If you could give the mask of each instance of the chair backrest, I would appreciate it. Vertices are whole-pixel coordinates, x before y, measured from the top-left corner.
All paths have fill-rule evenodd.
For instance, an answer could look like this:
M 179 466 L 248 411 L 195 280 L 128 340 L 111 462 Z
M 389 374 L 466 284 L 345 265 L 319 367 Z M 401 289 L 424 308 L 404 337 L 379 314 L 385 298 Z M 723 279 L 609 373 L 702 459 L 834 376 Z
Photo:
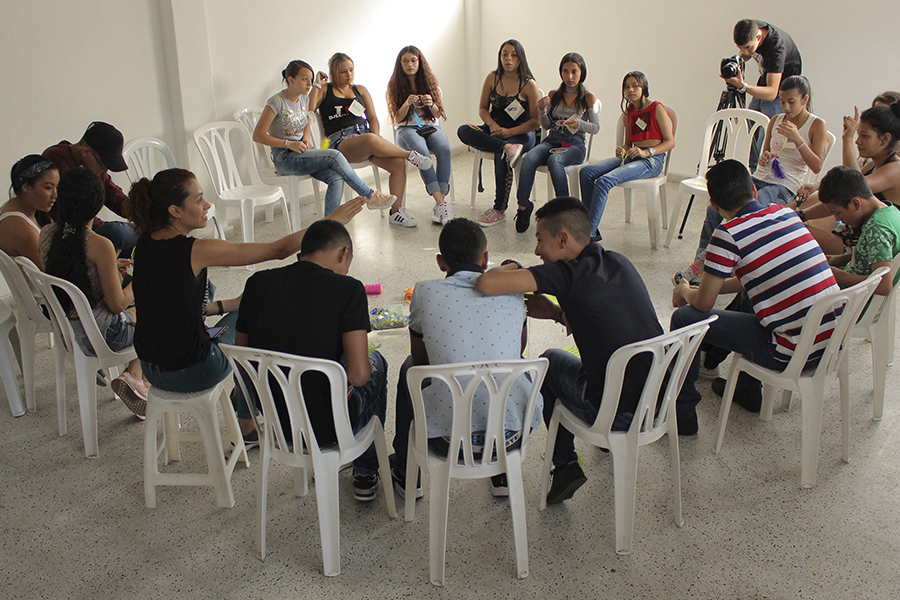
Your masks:
M 407 379 L 412 399 L 416 442 L 424 452 L 427 441 L 427 419 L 422 391 L 422 381 L 431 378 L 431 386 L 442 385 L 449 389 L 451 396 L 452 419 L 448 457 L 463 457 L 461 462 L 450 460 L 451 477 L 454 469 L 467 468 L 506 462 L 505 425 L 508 400 L 512 386 L 525 374 L 529 374 L 532 385 L 527 401 L 521 408 L 523 412 L 522 421 L 523 427 L 520 450 L 524 458 L 528 437 L 538 395 L 549 364 L 546 358 L 482 362 L 472 362 L 417 366 L 409 369 Z M 487 391 L 489 396 L 484 445 L 478 460 L 472 443 L 473 423 L 473 401 L 479 388 Z
M 123 148 L 123 157 L 128 167 L 126 174 L 130 182 L 133 183 L 144 177 L 151 179 L 159 170 L 175 168 L 177 164 L 173 152 L 163 141 L 153 137 L 139 137 L 128 141 Z
M 718 125 L 721 124 L 719 139 L 719 149 L 724 151 L 723 159 L 735 159 L 746 165 L 749 161 L 750 152 L 756 132 L 761 131 L 760 135 L 764 135 L 770 118 L 760 112 L 748 109 L 734 108 L 721 110 L 712 114 L 707 121 L 697 174 L 698 177 L 704 177 L 710 165 L 716 162 L 712 155 L 713 137 Z
M 821 322 L 831 314 L 835 306 L 843 304 L 843 311 L 834 321 L 834 328 L 825 348 L 822 357 L 814 375 L 828 377 L 836 373 L 846 351 L 853 328 L 883 275 L 891 270 L 887 267 L 881 267 L 875 271 L 865 280 L 853 286 L 823 297 L 816 301 L 808 311 L 797 343 L 790 361 L 784 371 L 784 377 L 797 379 L 803 371 L 817 337 Z
M 233 116 L 235 120 L 243 125 L 249 134 L 252 142 L 252 137 L 260 117 L 263 111 L 263 107 L 248 107 L 234 111 Z M 270 149 L 264 145 L 254 142 L 252 144 L 254 164 L 258 172 L 262 173 L 266 171 L 274 171 L 274 164 L 271 157 Z
M 321 148 L 321 144 L 326 138 L 322 121 L 317 111 L 309 111 L 308 115 L 311 131 L 313 138 L 314 147 Z
M 275 449 L 286 453 L 322 455 L 308 412 L 301 380 L 304 373 L 317 372 L 327 377 L 329 384 L 332 414 L 338 450 L 342 451 L 355 445 L 355 437 L 352 430 L 347 401 L 348 385 L 345 369 L 335 361 L 222 344 L 222 349 L 235 373 L 241 375 L 236 378 L 249 404 L 258 398 L 264 418 L 264 434 L 271 437 Z M 290 423 L 281 422 L 272 391 L 273 381 L 281 388 Z M 288 443 L 284 435 L 285 430 L 292 432 L 292 442 Z M 247 386 L 249 382 L 253 387 L 252 393 Z
M 60 302 L 56 292 L 60 290 L 69 297 L 90 343 L 95 355 L 101 358 L 117 354 L 109 348 L 104 335 L 100 332 L 89 303 L 82 291 L 71 282 L 42 272 L 28 259 L 17 256 L 16 261 L 20 266 L 28 279 L 41 294 L 43 299 L 53 315 L 54 332 L 62 341 L 68 353 L 77 350 L 85 354 L 75 340 L 75 335 L 66 311 Z
M 812 169 L 808 169 L 805 182 L 810 183 L 817 181 L 824 171 L 824 166 L 828 159 L 835 144 L 836 138 L 835 134 L 829 131 L 826 131 L 826 143 L 825 154 L 822 161 L 823 167 L 818 174 L 812 171 Z
M 13 296 L 17 309 L 18 319 L 26 319 L 38 324 L 48 324 L 50 320 L 44 313 L 35 297 L 36 290 L 29 283 L 19 264 L 11 257 L 0 249 L 0 270 Z
M 607 365 L 603 394 L 597 416 L 591 428 L 592 432 L 609 437 L 621 397 L 626 368 L 633 359 L 640 356 L 650 356 L 650 366 L 637 408 L 630 427 L 625 435 L 641 446 L 654 441 L 667 432 L 668 420 L 675 408 L 674 403 L 680 391 L 688 370 L 710 325 L 717 317 L 713 316 L 704 320 L 656 337 L 623 346 L 614 352 Z
M 217 194 L 221 197 L 230 190 L 244 185 L 239 170 L 235 155 L 235 144 L 240 149 L 244 157 L 251 157 L 253 151 L 250 137 L 245 127 L 240 123 L 233 121 L 220 121 L 207 124 L 197 129 L 193 134 L 193 138 L 208 170 Z M 258 179 L 256 169 L 250 169 L 251 180 L 255 184 L 262 183 Z
M 893 259 L 893 263 L 891 271 L 892 287 L 891 291 L 885 296 L 872 296 L 872 300 L 864 310 L 865 311 L 860 317 L 856 324 L 857 328 L 867 328 L 875 324 L 879 323 L 882 315 L 887 310 L 895 310 L 895 301 L 897 286 L 900 281 L 900 254 L 896 254 Z

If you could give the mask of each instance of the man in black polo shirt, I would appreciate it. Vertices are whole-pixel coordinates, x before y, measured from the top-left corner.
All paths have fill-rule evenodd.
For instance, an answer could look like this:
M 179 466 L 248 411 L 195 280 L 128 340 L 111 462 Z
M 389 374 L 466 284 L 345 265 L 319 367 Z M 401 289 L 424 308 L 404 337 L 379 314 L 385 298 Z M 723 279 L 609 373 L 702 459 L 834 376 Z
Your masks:
M 761 112 L 771 118 L 775 115 L 783 112 L 779 100 L 779 88 L 782 80 L 787 77 L 802 74 L 802 63 L 800 53 L 791 37 L 785 32 L 768 23 L 751 19 L 743 19 L 736 24 L 733 31 L 733 39 L 738 48 L 741 57 L 745 60 L 755 59 L 758 63 L 760 75 L 756 85 L 748 85 L 741 73 L 736 77 L 726 79 L 727 83 L 752 96 L 748 108 Z M 757 135 L 751 150 L 749 169 L 751 173 L 755 170 L 763 139 L 763 135 Z
M 476 290 L 485 294 L 537 292 L 526 298 L 528 317 L 556 320 L 574 336 L 581 359 L 563 350 L 551 349 L 542 354 L 551 362 L 541 391 L 544 401 L 544 421 L 549 423 L 557 399 L 585 422 L 592 423 L 597 416 L 604 387 L 607 363 L 614 352 L 622 346 L 663 334 L 647 290 L 639 274 L 627 258 L 591 242 L 590 221 L 583 203 L 573 197 L 560 197 L 552 200 L 536 212 L 536 254 L 545 264 L 524 269 L 513 263 L 492 269 L 476 280 Z M 570 498 L 586 480 L 575 451 L 573 434 L 560 425 L 553 454 L 554 474 L 546 502 L 555 504 Z M 614 429 L 628 429 L 650 368 L 650 359 L 645 355 L 634 358 L 626 370 Z M 545 297 L 545 293 L 557 297 L 558 306 Z

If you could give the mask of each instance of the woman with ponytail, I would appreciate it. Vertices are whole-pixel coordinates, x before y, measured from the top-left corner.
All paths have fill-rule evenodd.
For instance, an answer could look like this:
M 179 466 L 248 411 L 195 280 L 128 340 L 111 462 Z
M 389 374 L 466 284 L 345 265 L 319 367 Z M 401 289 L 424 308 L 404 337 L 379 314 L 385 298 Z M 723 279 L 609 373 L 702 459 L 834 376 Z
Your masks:
M 11 171 L 11 188 L 13 196 L 0 210 L 0 249 L 11 257 L 22 256 L 28 258 L 40 268 L 42 264 L 39 249 L 39 241 L 40 227 L 37 220 L 37 213 L 47 213 L 56 201 L 59 173 L 55 163 L 39 155 L 28 155 L 15 163 Z
M 134 338 L 135 312 L 127 310 L 134 300 L 131 284 L 122 285 L 131 261 L 117 258 L 117 252 L 111 240 L 92 232 L 92 221 L 104 203 L 104 188 L 98 176 L 92 171 L 83 167 L 76 167 L 66 172 L 59 180 L 56 220 L 41 231 L 39 246 L 45 272 L 73 283 L 83 292 L 89 303 L 98 326 L 112 350 L 117 351 L 132 346 Z M 129 363 L 122 375 L 112 381 L 112 387 L 117 396 L 140 418 L 144 418 L 148 388 L 143 378 L 139 360 L 135 359 Z M 68 297 L 61 294 L 60 300 L 69 315 L 77 343 L 88 354 L 94 353 L 83 327 Z
M 194 174 L 184 169 L 169 169 L 157 173 L 152 181 L 143 178 L 133 184 L 129 196 L 129 215 L 139 236 L 134 255 L 134 285 L 136 308 L 142 316 L 136 327 L 135 347 L 146 377 L 152 385 L 171 392 L 192 393 L 211 388 L 227 376 L 231 369 L 216 343 L 233 343 L 240 297 L 224 300 L 214 300 L 208 296 L 207 268 L 218 266 L 245 266 L 272 260 L 281 260 L 298 253 L 305 229 L 271 243 L 237 243 L 211 238 L 197 239 L 189 235 L 195 230 L 206 227 L 209 205 Z M 327 217 L 345 224 L 362 209 L 367 199 L 361 196 L 338 207 Z M 257 440 L 250 413 L 244 402 L 235 406 L 245 441 L 253 443 Z M 215 325 L 221 328 L 216 340 L 212 340 L 203 321 L 207 316 L 223 316 Z

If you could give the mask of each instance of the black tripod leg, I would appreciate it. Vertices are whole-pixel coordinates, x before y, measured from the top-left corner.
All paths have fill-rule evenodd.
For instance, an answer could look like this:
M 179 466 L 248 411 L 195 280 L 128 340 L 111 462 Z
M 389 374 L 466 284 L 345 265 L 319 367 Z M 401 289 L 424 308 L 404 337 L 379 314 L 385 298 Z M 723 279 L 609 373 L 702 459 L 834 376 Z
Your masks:
M 692 194 L 689 200 L 678 234 L 678 240 L 683 239 L 683 232 L 685 228 L 687 220 L 691 210 L 693 201 L 695 196 Z

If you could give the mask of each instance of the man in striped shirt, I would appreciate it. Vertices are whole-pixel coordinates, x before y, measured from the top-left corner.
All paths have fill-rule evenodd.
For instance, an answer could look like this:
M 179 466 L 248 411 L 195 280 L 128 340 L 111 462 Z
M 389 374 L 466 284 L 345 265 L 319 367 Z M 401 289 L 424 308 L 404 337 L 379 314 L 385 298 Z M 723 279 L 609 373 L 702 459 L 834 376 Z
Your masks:
M 693 287 L 686 281 L 678 282 L 673 293 L 673 305 L 678 308 L 671 317 L 671 330 L 705 319 L 712 314 L 719 316 L 709 329 L 705 342 L 741 354 L 760 366 L 778 370 L 784 370 L 792 355 L 808 310 L 820 297 L 840 291 L 825 256 L 809 232 L 793 210 L 774 204 L 764 207 L 755 200 L 756 192 L 747 168 L 738 161 L 726 160 L 707 171 L 707 186 L 711 204 L 725 219 L 715 231 L 708 247 L 703 274 L 699 286 Z M 677 401 L 679 433 L 689 435 L 697 430 L 696 405 L 701 398 L 694 385 L 699 372 L 699 354 L 687 376 Z M 735 400 L 749 410 L 759 411 L 760 382 L 746 375 L 747 380 L 739 381 L 740 395 L 736 392 Z M 833 329 L 834 318 L 840 313 L 840 306 L 823 321 L 807 366 L 817 364 Z M 718 294 L 745 293 L 748 313 L 713 309 Z

